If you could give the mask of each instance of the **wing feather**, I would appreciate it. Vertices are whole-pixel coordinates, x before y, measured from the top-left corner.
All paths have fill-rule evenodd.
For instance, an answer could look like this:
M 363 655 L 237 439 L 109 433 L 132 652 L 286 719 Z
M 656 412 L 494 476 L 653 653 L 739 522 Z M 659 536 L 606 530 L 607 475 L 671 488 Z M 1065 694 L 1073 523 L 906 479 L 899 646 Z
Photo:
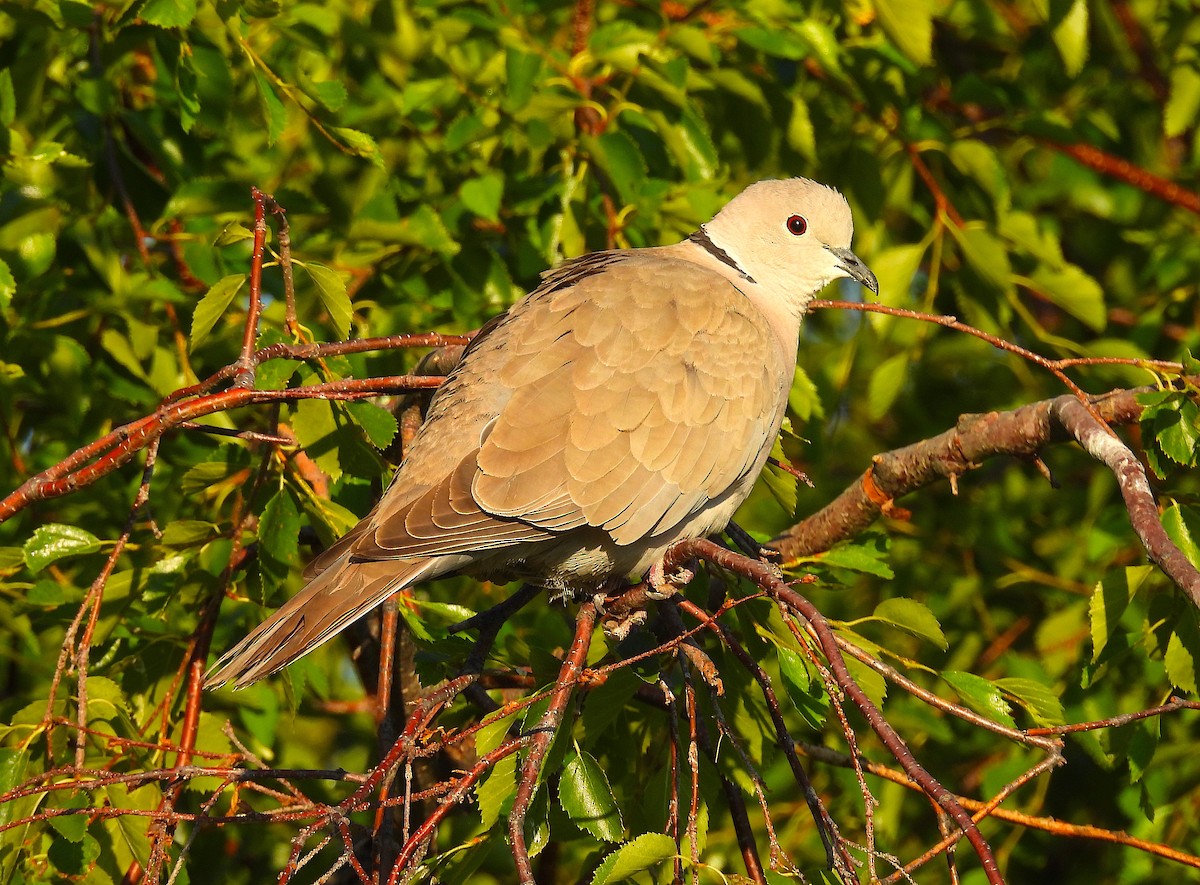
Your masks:
M 760 462 L 762 449 L 777 432 L 792 371 L 772 345 L 766 318 L 728 281 L 693 264 L 656 259 L 620 261 L 556 294 L 556 310 L 540 310 L 535 335 L 526 341 L 514 325 L 509 359 L 538 359 L 537 348 L 572 353 L 562 370 L 516 388 L 479 453 L 472 494 L 482 510 L 550 530 L 587 525 L 606 529 L 623 546 L 668 530 L 729 490 Z M 547 426 L 565 429 L 554 443 L 541 433 L 536 449 L 527 445 L 526 437 Z M 504 377 L 525 379 L 517 369 Z

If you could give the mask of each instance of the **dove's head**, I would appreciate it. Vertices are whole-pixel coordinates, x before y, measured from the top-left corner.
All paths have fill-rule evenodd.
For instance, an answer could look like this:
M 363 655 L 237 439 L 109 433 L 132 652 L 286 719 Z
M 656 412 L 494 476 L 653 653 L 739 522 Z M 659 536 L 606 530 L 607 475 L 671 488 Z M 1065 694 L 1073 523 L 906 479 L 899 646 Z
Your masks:
M 823 287 L 833 280 L 849 276 L 878 294 L 877 278 L 850 249 L 854 223 L 848 203 L 839 191 L 808 179 L 794 178 L 785 180 L 763 180 L 748 187 L 691 237 L 694 241 L 749 282 L 764 288 L 799 314 Z

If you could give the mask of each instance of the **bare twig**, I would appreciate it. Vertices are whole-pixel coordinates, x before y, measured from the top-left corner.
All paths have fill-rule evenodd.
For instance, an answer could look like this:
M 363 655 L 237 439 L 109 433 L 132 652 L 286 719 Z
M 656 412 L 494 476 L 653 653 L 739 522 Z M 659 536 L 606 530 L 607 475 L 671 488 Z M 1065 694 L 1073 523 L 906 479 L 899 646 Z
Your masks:
M 693 557 L 702 558 L 742 575 L 767 590 L 777 600 L 800 614 L 815 632 L 823 653 L 840 687 L 851 699 L 884 745 L 909 775 L 920 784 L 927 795 L 949 814 L 963 831 L 979 858 L 990 885 L 1002 885 L 1003 880 L 990 847 L 967 812 L 951 793 L 919 764 L 905 743 L 849 674 L 831 629 L 821 613 L 809 601 L 786 585 L 769 566 L 737 555 L 710 541 L 696 540 L 679 542 L 668 550 L 664 567 L 668 572 Z
M 517 791 L 508 820 L 510 847 L 522 885 L 536 885 L 528 852 L 524 830 L 525 818 L 540 778 L 542 766 L 574 690 L 582 675 L 596 622 L 597 612 L 594 602 L 584 602 L 577 615 L 575 635 L 559 674 L 547 709 L 529 737 L 528 752 L 521 769 Z

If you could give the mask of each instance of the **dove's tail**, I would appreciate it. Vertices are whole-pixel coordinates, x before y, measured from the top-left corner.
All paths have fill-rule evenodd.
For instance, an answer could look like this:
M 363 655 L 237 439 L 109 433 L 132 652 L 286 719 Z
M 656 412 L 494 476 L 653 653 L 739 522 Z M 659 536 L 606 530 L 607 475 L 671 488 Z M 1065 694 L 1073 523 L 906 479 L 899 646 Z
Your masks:
M 448 564 L 441 558 L 351 562 L 349 550 L 326 567 L 301 591 L 216 662 L 205 676 L 205 688 L 213 688 L 232 681 L 237 688 L 242 688 L 282 668 L 320 645 L 396 592 L 423 579 L 446 573 Z

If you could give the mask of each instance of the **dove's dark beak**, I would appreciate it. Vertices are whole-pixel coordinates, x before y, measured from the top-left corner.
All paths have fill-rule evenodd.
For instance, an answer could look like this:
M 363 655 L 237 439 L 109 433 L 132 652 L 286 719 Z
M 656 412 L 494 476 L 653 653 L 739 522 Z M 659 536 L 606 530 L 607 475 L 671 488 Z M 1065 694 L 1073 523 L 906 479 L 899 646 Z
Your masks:
M 867 266 L 848 248 L 825 247 L 837 258 L 841 268 L 849 277 L 858 281 L 877 295 L 879 294 L 879 285 L 875 276 Z

